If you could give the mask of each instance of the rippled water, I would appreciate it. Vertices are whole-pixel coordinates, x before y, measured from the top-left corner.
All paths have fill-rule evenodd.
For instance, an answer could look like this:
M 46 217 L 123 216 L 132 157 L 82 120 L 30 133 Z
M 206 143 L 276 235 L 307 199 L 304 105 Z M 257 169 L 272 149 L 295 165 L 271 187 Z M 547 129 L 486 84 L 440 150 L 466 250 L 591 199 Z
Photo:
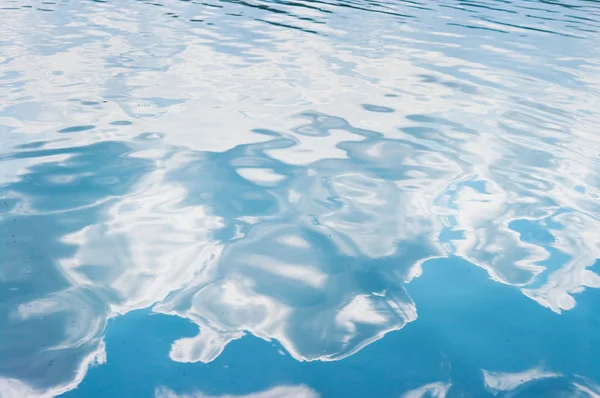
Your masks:
M 600 98 L 600 2 L 589 0 L 223 0 L 187 1 L 63 0 L 3 0 L 0 5 L 0 397 L 253 397 L 600 397 L 600 381 Z

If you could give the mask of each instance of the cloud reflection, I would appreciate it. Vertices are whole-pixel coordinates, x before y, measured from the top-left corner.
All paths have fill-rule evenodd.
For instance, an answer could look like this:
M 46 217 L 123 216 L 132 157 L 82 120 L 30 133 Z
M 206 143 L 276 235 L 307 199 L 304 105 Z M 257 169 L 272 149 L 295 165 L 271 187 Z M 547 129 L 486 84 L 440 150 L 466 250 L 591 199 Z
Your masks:
M 448 391 L 452 385 L 451 383 L 435 382 L 434 383 L 430 383 L 416 389 L 407 392 L 402 395 L 402 398 L 423 398 L 427 397 L 436 398 L 445 398 Z
M 495 395 L 502 393 L 510 393 L 510 396 L 525 397 L 540 394 L 547 394 L 551 391 L 554 394 L 569 396 L 594 398 L 600 395 L 600 386 L 588 379 L 577 376 L 573 377 L 566 377 L 560 374 L 548 371 L 541 368 L 532 368 L 522 372 L 508 373 L 483 371 L 484 382 L 487 389 Z M 548 380 L 555 380 L 555 382 L 545 389 L 535 390 L 541 387 Z
M 285 398 L 289 397 L 300 398 L 317 398 L 321 396 L 318 393 L 306 386 L 302 385 L 298 386 L 282 386 L 276 387 L 260 392 L 243 395 L 219 395 L 218 398 Z M 165 387 L 156 388 L 155 394 L 155 398 L 217 398 L 217 396 L 207 395 L 200 392 L 196 392 L 189 394 L 178 394 Z
M 556 373 L 545 371 L 539 368 L 533 368 L 522 372 L 516 373 L 488 372 L 484 370 L 483 373 L 484 381 L 487 388 L 494 393 L 505 391 L 511 391 L 516 389 L 523 384 L 537 380 L 560 377 L 561 375 Z

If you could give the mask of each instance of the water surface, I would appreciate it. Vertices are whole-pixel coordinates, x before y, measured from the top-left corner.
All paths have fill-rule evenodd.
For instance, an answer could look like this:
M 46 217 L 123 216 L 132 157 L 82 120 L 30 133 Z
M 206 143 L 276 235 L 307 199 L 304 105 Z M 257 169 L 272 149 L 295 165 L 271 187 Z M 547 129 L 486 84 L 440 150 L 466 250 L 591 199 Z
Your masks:
M 600 111 L 600 3 L 589 0 L 445 0 L 441 1 L 309 0 L 132 1 L 116 0 L 4 0 L 0 12 L 0 398 L 65 396 L 70 397 L 242 398 L 315 397 L 600 397 Z

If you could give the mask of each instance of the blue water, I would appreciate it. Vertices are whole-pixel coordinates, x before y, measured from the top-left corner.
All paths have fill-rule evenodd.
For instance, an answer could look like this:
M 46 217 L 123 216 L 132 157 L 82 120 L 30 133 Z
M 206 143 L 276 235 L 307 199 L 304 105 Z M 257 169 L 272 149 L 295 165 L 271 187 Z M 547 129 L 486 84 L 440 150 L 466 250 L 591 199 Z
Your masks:
M 600 397 L 600 10 L 600 2 L 589 0 L 384 0 L 131 0 L 2 0 L 0 8 L 0 397 L 310 398 L 323 397 Z

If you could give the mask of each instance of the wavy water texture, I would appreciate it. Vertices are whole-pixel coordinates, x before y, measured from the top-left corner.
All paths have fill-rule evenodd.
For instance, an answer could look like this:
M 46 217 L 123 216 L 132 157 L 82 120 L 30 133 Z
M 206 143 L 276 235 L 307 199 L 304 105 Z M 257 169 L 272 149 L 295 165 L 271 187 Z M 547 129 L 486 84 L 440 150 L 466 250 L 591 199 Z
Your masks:
M 74 0 L 55 2 L 11 0 L 1 6 L 0 23 L 0 397 L 55 396 L 78 387 L 90 367 L 107 362 L 104 341 L 108 320 L 142 308 L 188 320 L 197 326 L 197 335 L 173 340 L 169 355 L 174 362 L 213 362 L 231 342 L 250 334 L 267 341 L 275 340 L 297 361 L 338 361 L 418 320 L 419 303 L 410 296 L 410 283 L 423 274 L 423 264 L 434 258 L 461 258 L 485 270 L 492 280 L 515 289 L 549 311 L 560 314 L 576 309 L 580 292 L 600 286 L 598 267 L 600 255 L 600 77 L 599 48 L 600 6 L 594 1 L 304 1 L 148 1 Z M 492 394 L 527 394 L 533 384 L 561 378 L 560 374 L 537 368 L 514 374 L 483 370 L 483 385 Z M 600 395 L 594 380 L 568 374 L 558 388 L 566 394 Z M 295 383 L 245 397 L 320 396 L 309 387 Z M 403 395 L 444 397 L 452 392 L 452 381 L 433 381 Z M 156 397 L 211 396 L 200 392 L 183 395 L 161 386 Z

